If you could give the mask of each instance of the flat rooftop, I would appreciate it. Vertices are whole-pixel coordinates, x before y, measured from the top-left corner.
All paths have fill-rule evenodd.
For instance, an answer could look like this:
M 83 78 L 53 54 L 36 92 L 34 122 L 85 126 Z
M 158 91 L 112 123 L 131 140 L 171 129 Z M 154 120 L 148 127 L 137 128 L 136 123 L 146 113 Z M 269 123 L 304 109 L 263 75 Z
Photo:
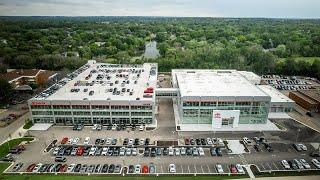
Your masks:
M 252 97 L 256 96 L 269 98 L 270 97 L 266 94 L 255 85 L 253 84 L 237 71 L 235 70 L 187 70 L 180 69 L 172 71 L 172 76 L 176 77 L 178 88 L 179 86 L 181 96 L 213 96 L 220 97 L 227 96 L 234 97 L 239 96 L 248 97 Z
M 294 101 L 271 86 L 269 85 L 259 85 L 258 87 L 267 94 L 271 97 L 271 102 L 285 102 L 294 103 Z
M 150 100 L 154 98 L 153 93 L 143 93 L 148 88 L 153 88 L 153 92 L 155 90 L 157 81 L 157 64 L 147 63 L 140 65 L 124 65 L 100 63 L 91 60 L 85 65 L 74 72 L 68 75 L 58 83 L 52 86 L 32 99 L 30 100 L 112 100 L 138 100 Z M 147 94 L 152 96 L 146 97 Z

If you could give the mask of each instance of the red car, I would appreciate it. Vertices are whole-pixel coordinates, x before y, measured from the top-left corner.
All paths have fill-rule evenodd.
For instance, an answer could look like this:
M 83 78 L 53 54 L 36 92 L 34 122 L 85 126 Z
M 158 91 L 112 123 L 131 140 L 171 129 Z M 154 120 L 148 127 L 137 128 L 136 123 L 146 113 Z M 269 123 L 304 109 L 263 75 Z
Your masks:
M 32 171 L 36 165 L 37 164 L 32 164 L 28 166 L 26 170 L 28 172 L 32 172 Z
M 191 139 L 187 138 L 185 140 L 185 145 L 190 145 L 190 140 Z
M 18 145 L 14 148 L 21 150 L 19 151 L 24 151 L 26 149 L 24 145 Z
M 81 147 L 78 147 L 76 154 L 78 156 L 82 156 L 84 152 L 84 147 L 80 146 Z
M 142 169 L 142 173 L 148 173 L 149 171 L 149 169 L 147 165 L 144 165 Z
M 230 165 L 230 169 L 231 173 L 237 173 L 238 172 L 235 165 Z
M 66 144 L 68 141 L 68 137 L 64 137 L 61 141 L 61 144 Z
M 68 167 L 68 166 L 69 165 L 65 164 L 63 165 L 62 165 L 59 171 L 60 172 L 66 172 L 66 171 Z

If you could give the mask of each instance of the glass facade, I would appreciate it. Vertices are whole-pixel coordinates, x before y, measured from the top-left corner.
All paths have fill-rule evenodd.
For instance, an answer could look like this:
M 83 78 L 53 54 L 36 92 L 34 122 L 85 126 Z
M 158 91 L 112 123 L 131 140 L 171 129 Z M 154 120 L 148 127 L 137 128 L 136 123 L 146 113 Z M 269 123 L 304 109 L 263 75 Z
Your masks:
M 240 110 L 239 124 L 265 124 L 267 119 L 268 115 L 269 102 L 247 102 L 243 101 L 239 102 L 229 101 L 224 101 L 214 102 L 216 101 L 208 102 L 200 102 L 192 101 L 194 102 L 187 101 L 182 102 L 182 107 L 181 112 L 182 116 L 181 123 L 186 124 L 212 124 L 212 110 Z
M 153 107 L 150 105 L 130 106 L 126 105 L 91 105 L 93 106 L 87 105 L 37 105 L 38 106 L 30 105 L 31 111 L 34 122 L 47 123 L 53 123 L 61 125 L 71 125 L 77 123 L 84 123 L 85 125 L 100 124 L 106 125 L 119 124 L 151 124 L 153 121 Z

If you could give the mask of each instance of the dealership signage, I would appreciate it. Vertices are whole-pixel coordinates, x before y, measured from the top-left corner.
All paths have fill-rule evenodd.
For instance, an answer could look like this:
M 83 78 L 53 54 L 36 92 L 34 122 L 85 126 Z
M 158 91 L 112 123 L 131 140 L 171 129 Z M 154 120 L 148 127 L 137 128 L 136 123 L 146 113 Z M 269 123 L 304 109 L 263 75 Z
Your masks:
M 213 110 L 212 123 L 212 127 L 215 128 L 222 128 L 223 126 L 238 127 L 240 112 L 240 110 Z

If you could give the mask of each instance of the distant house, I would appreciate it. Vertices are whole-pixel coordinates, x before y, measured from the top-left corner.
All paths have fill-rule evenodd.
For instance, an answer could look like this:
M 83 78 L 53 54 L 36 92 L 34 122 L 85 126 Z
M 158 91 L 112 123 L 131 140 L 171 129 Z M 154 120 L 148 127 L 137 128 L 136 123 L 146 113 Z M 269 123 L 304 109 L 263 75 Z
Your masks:
M 38 69 L 10 69 L 12 70 L 8 70 L 8 72 L 3 74 L 0 74 L 0 78 L 6 79 L 12 86 L 14 89 L 19 90 L 32 90 L 32 88 L 28 85 L 33 83 L 38 85 L 42 85 L 47 82 L 47 81 L 52 80 L 57 76 L 57 73 L 53 71 L 44 70 Z

